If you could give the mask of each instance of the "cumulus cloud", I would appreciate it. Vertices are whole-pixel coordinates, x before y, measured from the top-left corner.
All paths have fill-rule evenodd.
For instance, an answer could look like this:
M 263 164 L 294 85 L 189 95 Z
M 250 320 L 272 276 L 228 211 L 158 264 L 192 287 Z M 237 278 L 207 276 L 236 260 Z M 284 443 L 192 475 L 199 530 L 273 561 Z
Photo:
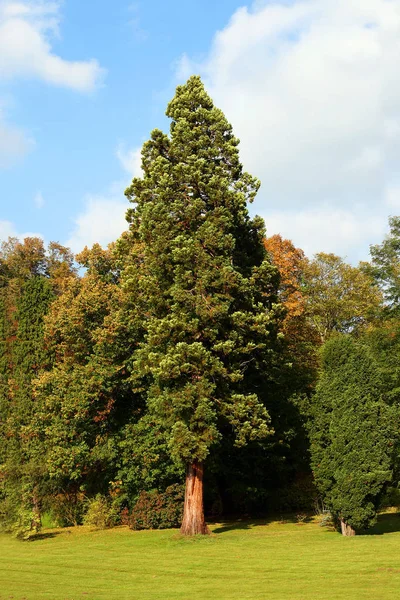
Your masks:
M 125 201 L 118 196 L 102 196 L 88 195 L 85 200 L 84 210 L 75 219 L 74 227 L 69 239 L 65 244 L 75 252 L 80 252 L 86 245 L 90 247 L 95 243 L 105 246 L 109 243 L 116 240 L 127 227 L 127 223 L 125 219 L 125 215 L 127 208 L 127 201 Z M 122 189 L 120 195 L 123 199 Z
M 83 209 L 74 220 L 74 226 L 69 239 L 66 244 L 76 253 L 82 250 L 86 245 L 90 247 L 95 243 L 105 246 L 109 243 L 116 240 L 128 227 L 125 217 L 129 204 L 124 195 L 124 190 L 128 182 L 124 179 L 117 180 L 112 183 L 103 195 L 89 194 L 85 197 Z M 141 161 L 141 147 L 130 148 L 121 142 L 117 147 L 116 154 L 122 168 L 130 179 L 142 176 Z
M 33 148 L 34 142 L 27 134 L 20 129 L 8 123 L 0 107 L 0 169 L 8 168 L 13 165 L 15 161 L 24 155 Z
M 4 220 L 0 220 L 0 242 L 4 241 L 8 239 L 8 237 L 16 237 L 22 240 L 23 238 L 28 237 L 39 237 L 43 238 L 43 236 L 39 233 L 25 232 L 27 233 L 19 233 L 13 223 L 9 221 Z
M 382 240 L 386 232 L 387 227 L 386 216 L 382 215 L 371 215 L 366 213 L 360 205 L 348 210 L 326 205 L 318 207 L 312 206 L 303 210 L 271 211 L 263 215 L 266 221 L 268 237 L 278 232 L 284 237 L 295 241 L 297 245 L 303 249 L 308 256 L 321 251 L 334 253 L 350 259 L 355 262 L 366 259 L 366 249 L 370 240 L 376 239 Z M 367 246 L 364 245 L 367 239 Z
M 58 56 L 52 51 L 51 42 L 53 36 L 58 34 L 60 15 L 58 2 L 27 0 L 20 2 L 9 0 L 0 0 L 0 79 L 6 80 L 23 77 L 33 77 L 58 86 L 67 87 L 82 92 L 92 91 L 102 78 L 103 71 L 96 60 L 73 61 L 64 59 Z
M 140 177 L 143 173 L 141 167 L 141 147 L 127 148 L 125 144 L 120 143 L 117 148 L 116 155 L 119 160 L 122 167 L 132 178 L 136 177 Z
M 141 22 L 141 6 L 139 2 L 132 2 L 128 7 L 129 18 L 128 21 L 130 28 L 133 34 L 134 38 L 137 42 L 144 42 L 148 39 L 149 35 L 147 31 L 142 27 Z
M 394 185 L 388 187 L 386 191 L 386 197 L 385 199 L 387 207 L 392 211 L 399 213 L 400 209 L 400 184 Z
M 225 28 L 216 34 L 206 60 L 198 65 L 185 55 L 180 62 L 179 78 L 200 71 L 214 100 L 226 113 L 241 141 L 241 155 L 246 168 L 261 179 L 263 184 L 255 209 L 266 217 L 267 227 L 288 231 L 296 244 L 305 244 L 310 253 L 333 248 L 352 257 L 368 254 L 368 245 L 380 240 L 382 224 L 399 203 L 394 201 L 400 165 L 400 80 L 398 76 L 398 64 L 400 56 L 400 0 L 295 0 L 291 1 L 260 1 L 236 11 Z
M 102 80 L 104 72 L 96 60 L 70 61 L 56 55 L 52 50 L 52 40 L 59 35 L 60 11 L 60 3 L 44 0 L 26 0 L 22 1 L 0 0 L 0 83 L 4 85 L 13 80 L 25 78 L 34 78 L 53 85 L 69 88 L 78 92 L 91 92 Z M 4 109 L 0 105 L 0 169 L 8 167 L 34 147 L 34 140 L 26 133 L 11 123 L 4 113 Z
M 44 205 L 45 203 L 44 198 L 41 191 L 39 191 L 35 194 L 34 199 L 34 203 L 36 208 L 41 209 Z

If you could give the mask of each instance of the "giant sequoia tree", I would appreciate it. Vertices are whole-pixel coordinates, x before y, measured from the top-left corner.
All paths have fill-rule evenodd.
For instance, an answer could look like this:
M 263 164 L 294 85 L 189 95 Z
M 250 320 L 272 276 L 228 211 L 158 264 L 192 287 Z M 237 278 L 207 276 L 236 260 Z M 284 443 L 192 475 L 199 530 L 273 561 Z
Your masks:
M 130 250 L 130 258 L 122 274 L 123 283 L 135 313 L 141 319 L 142 339 L 131 358 L 132 380 L 136 389 L 145 391 L 149 412 L 162 420 L 167 429 L 171 456 L 186 467 L 186 490 L 182 534 L 207 533 L 203 509 L 203 471 L 205 458 L 224 432 L 234 432 L 238 446 L 270 434 L 270 420 L 265 400 L 269 380 L 273 379 L 276 366 L 277 325 L 282 311 L 276 300 L 278 273 L 268 260 L 263 243 L 264 231 L 261 218 L 250 219 L 246 205 L 255 198 L 260 182 L 243 171 L 238 152 L 238 141 L 225 117 L 206 93 L 199 77 L 191 77 L 185 85 L 179 87 L 165 114 L 172 120 L 169 136 L 156 129 L 142 149 L 143 177 L 134 179 L 126 194 L 135 206 L 128 211 Z

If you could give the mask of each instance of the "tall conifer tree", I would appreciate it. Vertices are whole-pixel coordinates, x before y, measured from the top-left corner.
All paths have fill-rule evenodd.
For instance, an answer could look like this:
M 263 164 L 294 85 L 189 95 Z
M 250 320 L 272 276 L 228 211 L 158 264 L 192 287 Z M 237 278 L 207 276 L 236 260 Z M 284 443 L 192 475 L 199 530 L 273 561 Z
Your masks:
M 343 535 L 354 535 L 357 530 L 367 528 L 374 523 L 381 493 L 392 477 L 393 451 L 398 429 L 398 408 L 386 402 L 385 383 L 378 365 L 367 346 L 348 337 L 335 337 L 324 345 L 322 356 L 322 371 L 313 402 L 311 428 L 311 461 L 317 485 L 325 501 L 340 524 Z
M 165 114 L 172 120 L 169 136 L 155 129 L 142 151 L 143 177 L 134 179 L 126 194 L 134 204 L 127 216 L 130 225 L 131 255 L 123 274 L 123 283 L 136 313 L 142 320 L 143 338 L 132 358 L 133 381 L 137 389 L 146 389 L 148 410 L 162 419 L 169 432 L 169 446 L 172 458 L 186 465 L 186 490 L 182 534 L 207 533 L 203 508 L 203 477 L 204 461 L 225 430 L 235 431 L 237 445 L 245 445 L 247 441 L 268 436 L 271 432 L 268 410 L 261 398 L 273 374 L 276 359 L 277 325 L 282 311 L 275 298 L 279 275 L 269 261 L 263 244 L 264 228 L 262 219 L 249 217 L 246 203 L 254 201 L 260 182 L 243 171 L 238 152 L 238 143 L 223 113 L 214 106 L 199 77 L 195 76 L 179 87 Z

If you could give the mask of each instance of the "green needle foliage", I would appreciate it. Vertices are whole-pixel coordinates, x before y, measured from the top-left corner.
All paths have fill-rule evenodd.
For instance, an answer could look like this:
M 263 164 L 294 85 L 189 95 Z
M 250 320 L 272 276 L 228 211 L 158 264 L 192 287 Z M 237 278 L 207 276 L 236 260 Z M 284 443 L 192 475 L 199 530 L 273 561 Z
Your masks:
M 225 430 L 233 432 L 238 446 L 271 435 L 270 418 L 264 400 L 269 380 L 273 379 L 277 360 L 277 331 L 282 311 L 275 298 L 280 275 L 268 259 L 263 245 L 264 227 L 262 219 L 249 217 L 247 203 L 253 201 L 259 187 L 259 181 L 243 171 L 238 152 L 238 141 L 223 113 L 213 105 L 199 77 L 191 77 L 185 85 L 179 87 L 165 114 L 172 120 L 169 136 L 155 129 L 142 151 L 143 177 L 134 179 L 126 194 L 135 206 L 128 211 L 130 256 L 122 275 L 124 288 L 142 322 L 142 339 L 132 358 L 132 382 L 141 390 L 145 381 L 148 410 L 160 418 L 168 430 L 168 444 L 171 455 L 179 463 L 190 464 L 204 461 Z M 127 240 L 120 245 L 126 252 Z
M 385 402 L 384 379 L 376 362 L 367 347 L 349 337 L 335 337 L 325 344 L 322 353 L 322 373 L 317 387 L 312 409 L 311 444 L 312 466 L 317 486 L 335 517 L 354 530 L 367 528 L 374 524 L 381 494 L 392 475 L 392 458 L 398 425 L 398 408 Z

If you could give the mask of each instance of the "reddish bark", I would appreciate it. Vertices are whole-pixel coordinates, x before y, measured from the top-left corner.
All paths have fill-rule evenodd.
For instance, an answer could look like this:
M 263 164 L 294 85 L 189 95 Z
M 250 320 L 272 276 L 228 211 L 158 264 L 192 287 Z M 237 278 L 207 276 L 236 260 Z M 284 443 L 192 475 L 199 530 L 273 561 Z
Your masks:
M 186 484 L 184 506 L 184 512 L 181 530 L 181 534 L 185 535 L 208 534 L 210 533 L 205 521 L 203 503 L 203 463 L 195 462 L 192 464 L 188 465 L 186 475 Z

